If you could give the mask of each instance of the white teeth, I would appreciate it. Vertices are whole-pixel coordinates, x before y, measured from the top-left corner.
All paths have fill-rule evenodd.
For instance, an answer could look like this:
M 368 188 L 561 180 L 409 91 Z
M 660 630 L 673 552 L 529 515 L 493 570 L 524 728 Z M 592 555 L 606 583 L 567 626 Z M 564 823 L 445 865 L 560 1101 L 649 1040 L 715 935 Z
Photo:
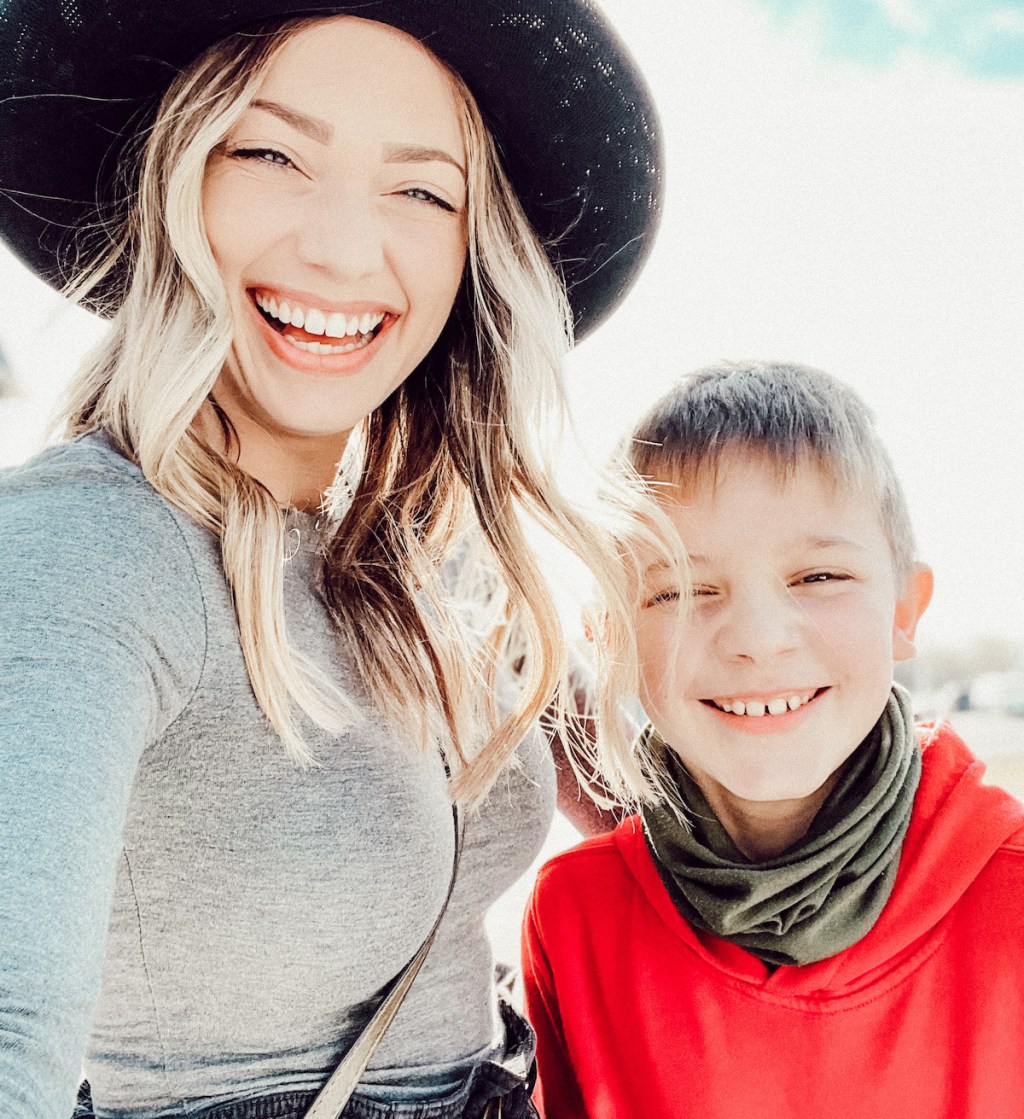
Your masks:
M 312 309 L 306 314 L 304 328 L 308 333 L 316 335 L 324 335 L 326 326 L 326 317 L 323 312 L 316 309 Z
M 778 716 L 797 709 L 809 702 L 814 692 L 801 695 L 793 695 L 787 698 L 777 697 L 766 703 L 762 701 L 742 701 L 737 699 L 717 701 L 712 701 L 724 712 L 741 716 L 760 718 L 766 715 Z
M 349 337 L 359 340 L 363 336 L 371 333 L 385 318 L 384 312 L 347 316 L 339 312 L 328 313 L 316 308 L 308 309 L 282 301 L 279 305 L 276 298 L 257 292 L 256 303 L 265 312 L 284 324 L 304 329 L 311 334 L 331 337 L 339 339 Z
M 338 346 L 334 346 L 322 343 L 301 341 L 285 334 L 286 340 L 301 350 L 319 355 L 335 355 L 348 353 L 365 347 L 372 339 L 364 336 L 353 342 Z
M 325 334 L 334 337 L 344 337 L 347 332 L 346 317 L 339 313 L 332 313 L 327 317 L 325 327 Z

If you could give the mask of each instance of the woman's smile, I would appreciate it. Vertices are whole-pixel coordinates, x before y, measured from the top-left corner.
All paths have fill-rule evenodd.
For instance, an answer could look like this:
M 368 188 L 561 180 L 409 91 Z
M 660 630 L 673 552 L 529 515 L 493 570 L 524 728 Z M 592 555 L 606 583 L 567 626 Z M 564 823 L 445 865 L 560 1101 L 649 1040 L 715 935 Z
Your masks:
M 253 299 L 271 325 L 290 338 L 301 332 L 314 337 L 323 337 L 326 343 L 342 346 L 347 338 L 366 340 L 377 331 L 388 312 L 381 310 L 359 312 L 354 308 L 327 311 L 301 304 L 295 296 L 290 303 L 282 292 L 280 300 L 273 294 L 263 290 L 253 293 Z
M 265 326 L 267 343 L 277 356 L 298 371 L 325 376 L 347 376 L 361 371 L 376 354 L 384 337 L 399 316 L 393 311 L 375 304 L 353 303 L 332 307 L 324 300 L 313 301 L 314 297 L 301 296 L 275 289 L 259 288 L 249 292 L 252 304 Z

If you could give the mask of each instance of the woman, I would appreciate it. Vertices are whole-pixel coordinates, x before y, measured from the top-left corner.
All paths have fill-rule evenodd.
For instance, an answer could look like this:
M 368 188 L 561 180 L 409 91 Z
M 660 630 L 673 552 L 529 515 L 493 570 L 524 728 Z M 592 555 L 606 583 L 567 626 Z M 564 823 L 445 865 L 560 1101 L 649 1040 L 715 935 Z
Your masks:
M 66 1117 L 83 1055 L 90 1088 L 79 1112 L 122 1119 L 201 1114 L 209 1119 L 298 1118 L 445 909 L 428 958 L 373 1058 L 346 1115 L 479 1116 L 493 1097 L 525 1109 L 522 1025 L 497 1007 L 482 914 L 534 856 L 551 812 L 553 768 L 531 727 L 553 695 L 565 657 L 550 598 L 521 533 L 519 512 L 531 512 L 587 560 L 623 617 L 602 536 L 554 490 L 543 453 L 545 420 L 559 417 L 558 366 L 571 317 L 584 332 L 612 307 L 642 261 L 656 208 L 657 156 L 651 112 L 638 77 L 604 22 L 583 2 L 529 3 L 512 12 L 484 3 L 329 4 L 293 20 L 287 4 L 207 4 L 184 14 L 136 1 L 83 21 L 74 5 L 6 4 L 0 22 L 5 147 L 0 212 L 6 238 L 37 271 L 113 317 L 111 334 L 72 387 L 66 442 L 0 479 L 0 739 L 5 863 L 0 881 L 0 1112 L 8 1119 Z M 486 624 L 457 610 L 443 564 L 458 534 L 480 537 L 490 570 L 463 561 L 460 582 L 483 581 L 492 611 Z M 452 795 L 467 808 L 458 875 L 445 908 L 453 867 Z M 512 646 L 523 652 L 520 690 L 509 695 L 498 672 Z

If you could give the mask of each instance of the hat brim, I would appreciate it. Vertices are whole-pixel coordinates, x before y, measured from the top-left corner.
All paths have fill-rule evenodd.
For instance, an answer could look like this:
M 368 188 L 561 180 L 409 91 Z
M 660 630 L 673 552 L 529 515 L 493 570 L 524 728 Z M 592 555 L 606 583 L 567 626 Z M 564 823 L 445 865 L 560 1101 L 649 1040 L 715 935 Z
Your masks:
M 76 231 L 96 223 L 128 142 L 149 124 L 158 101 L 175 75 L 210 44 L 243 27 L 296 16 L 356 15 L 392 25 L 416 37 L 463 78 L 476 97 L 522 205 L 564 280 L 580 337 L 596 327 L 625 293 L 649 252 L 659 213 L 662 157 L 655 112 L 641 74 L 611 27 L 587 0 L 363 0 L 357 2 L 296 4 L 285 0 L 213 0 L 185 8 L 149 0 L 107 0 L 102 4 L 55 5 L 47 0 L 10 0 L 0 8 L 0 231 L 15 252 L 46 281 L 61 287 L 75 272 Z

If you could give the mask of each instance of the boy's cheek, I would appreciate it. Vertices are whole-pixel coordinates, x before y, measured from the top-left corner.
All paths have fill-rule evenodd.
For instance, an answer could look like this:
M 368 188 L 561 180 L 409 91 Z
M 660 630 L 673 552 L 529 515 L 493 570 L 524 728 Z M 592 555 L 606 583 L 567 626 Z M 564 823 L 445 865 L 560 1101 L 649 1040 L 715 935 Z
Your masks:
M 694 679 L 694 666 L 690 650 L 680 650 L 677 656 L 670 655 L 662 647 L 653 653 L 640 647 L 640 700 L 649 717 L 656 721 L 659 714 L 672 721 L 682 716 L 687 706 Z
M 883 596 L 864 590 L 858 590 L 806 607 L 806 613 L 811 625 L 809 632 L 813 638 L 821 638 L 829 647 L 849 650 L 864 643 L 875 644 L 884 639 L 891 629 L 893 612 L 892 602 L 886 603 Z

